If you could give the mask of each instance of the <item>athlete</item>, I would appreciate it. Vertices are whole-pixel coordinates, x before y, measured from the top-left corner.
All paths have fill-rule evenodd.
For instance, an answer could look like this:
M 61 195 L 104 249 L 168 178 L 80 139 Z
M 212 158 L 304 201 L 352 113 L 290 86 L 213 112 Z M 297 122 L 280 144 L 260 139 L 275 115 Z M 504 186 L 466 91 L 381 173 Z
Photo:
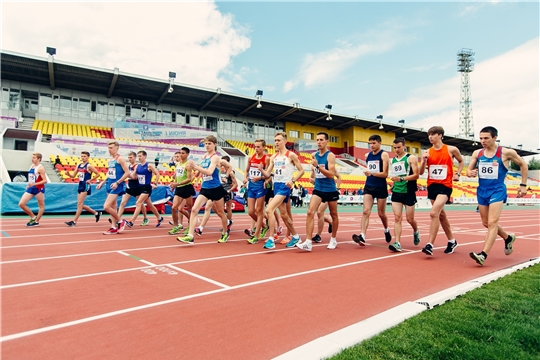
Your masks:
M 28 182 L 26 191 L 22 196 L 18 205 L 26 214 L 30 216 L 30 221 L 25 225 L 29 227 L 37 227 L 45 209 L 45 200 L 44 196 L 45 192 L 45 185 L 47 182 L 47 178 L 45 170 L 41 164 L 42 158 L 42 154 L 37 152 L 32 154 L 32 159 L 31 157 L 32 164 L 28 173 Z M 27 205 L 28 201 L 35 197 L 38 204 L 38 214 L 34 215 L 32 211 Z
M 135 174 L 130 175 L 131 179 L 136 178 L 138 182 L 140 193 L 139 197 L 137 198 L 136 207 L 131 219 L 125 224 L 131 228 L 134 222 L 138 216 L 145 204 L 156 217 L 157 221 L 156 227 L 160 227 L 164 219 L 159 213 L 153 204 L 151 198 L 152 190 L 156 188 L 160 178 L 160 175 L 154 165 L 147 162 L 147 155 L 146 151 L 142 150 L 137 153 L 139 162 L 135 170 Z M 155 181 L 151 181 L 153 176 L 155 176 Z
M 118 215 L 121 219 L 125 209 L 130 198 L 134 197 L 137 201 L 141 193 L 141 190 L 139 184 L 136 174 L 136 169 L 138 165 L 136 161 L 138 155 L 132 151 L 128 155 L 128 165 L 129 175 L 125 192 L 122 196 L 122 198 L 118 212 Z M 146 226 L 149 222 L 147 215 L 146 207 L 142 207 L 143 219 L 141 226 Z
M 384 235 L 387 243 L 391 242 L 391 236 L 387 217 L 385 213 L 386 203 L 388 195 L 388 191 L 386 179 L 388 175 L 389 159 L 388 153 L 380 148 L 382 140 L 380 136 L 375 134 L 368 138 L 371 150 L 366 156 L 367 169 L 364 173 L 366 177 L 363 200 L 363 209 L 361 234 L 353 234 L 352 239 L 359 245 L 364 246 L 366 242 L 366 236 L 369 223 L 369 219 L 375 199 L 377 199 L 378 214 L 384 228 Z
M 251 244 L 257 243 L 260 238 L 264 238 L 268 229 L 267 225 L 263 226 L 265 198 L 268 192 L 265 183 L 265 177 L 259 169 L 259 164 L 262 164 L 263 168 L 268 168 L 270 157 L 265 154 L 266 142 L 262 139 L 257 139 L 254 143 L 255 153 L 249 157 L 246 167 L 246 175 L 244 179 L 244 185 L 248 185 L 247 192 L 247 196 L 248 214 L 254 222 L 255 232 L 251 234 L 246 232 L 250 237 L 247 241 Z
M 441 225 L 448 239 L 447 246 L 443 253 L 449 254 L 453 253 L 458 244 L 453 235 L 450 224 L 444 210 L 444 206 L 450 198 L 453 188 L 452 181 L 459 181 L 459 176 L 464 166 L 463 158 L 458 148 L 453 146 L 447 145 L 442 142 L 444 133 L 444 129 L 439 126 L 435 126 L 428 129 L 428 138 L 432 145 L 430 149 L 424 151 L 419 169 L 419 174 L 422 175 L 427 168 L 428 172 L 427 186 L 428 194 L 428 199 L 430 199 L 432 206 L 430 213 L 431 222 L 430 226 L 429 241 L 421 251 L 427 255 L 433 256 L 433 245 L 436 239 L 440 224 Z M 454 159 L 458 161 L 458 168 L 456 173 L 454 173 L 453 164 Z
M 395 242 L 389 245 L 390 250 L 396 252 L 402 252 L 400 240 L 402 232 L 402 218 L 403 206 L 405 206 L 406 218 L 413 230 L 413 242 L 415 246 L 421 242 L 419 229 L 414 216 L 416 200 L 417 180 L 419 176 L 418 167 L 418 161 L 416 156 L 406 153 L 405 149 L 405 140 L 402 136 L 393 140 L 393 149 L 396 156 L 392 160 L 390 166 L 391 175 L 390 180 L 394 182 L 391 199 L 392 203 L 392 208 L 395 220 L 394 224 Z
M 126 221 L 121 219 L 118 215 L 117 210 L 117 198 L 125 193 L 125 185 L 124 181 L 128 178 L 129 174 L 128 166 L 125 158 L 119 155 L 119 143 L 116 141 L 108 141 L 108 150 L 111 157 L 108 163 L 107 180 L 98 184 L 97 189 L 99 190 L 105 185 L 107 193 L 108 194 L 104 204 L 104 210 L 111 216 L 111 228 L 102 234 L 109 235 L 121 233 L 125 229 Z
M 224 204 L 223 200 L 227 193 L 221 184 L 219 174 L 220 166 L 225 166 L 228 170 L 232 166 L 226 161 L 219 158 L 216 153 L 217 138 L 211 134 L 204 139 L 204 144 L 207 151 L 200 166 L 196 165 L 193 160 L 188 160 L 188 166 L 194 170 L 198 171 L 202 176 L 202 185 L 201 190 L 195 201 L 191 211 L 190 217 L 188 235 L 180 237 L 176 240 L 187 243 L 193 243 L 195 229 L 197 221 L 197 215 L 201 207 L 209 200 L 214 200 L 214 210 L 221 220 L 222 224 L 222 233 L 217 242 L 222 243 L 227 242 L 229 235 L 226 230 L 227 226 L 227 218 L 224 211 Z
M 273 171 L 274 197 L 268 205 L 267 210 L 269 227 L 273 235 L 275 230 L 275 218 L 271 215 L 278 207 L 283 222 L 292 235 L 291 239 L 286 245 L 286 247 L 294 247 L 300 241 L 300 237 L 294 227 L 292 219 L 287 210 L 287 204 L 289 201 L 292 186 L 303 175 L 304 171 L 302 166 L 296 154 L 286 149 L 287 136 L 285 132 L 277 132 L 274 137 L 275 143 L 276 153 L 272 155 L 268 168 L 264 169 L 263 165 L 259 163 L 259 169 L 265 177 L 270 177 Z M 263 248 L 268 249 L 275 249 L 275 242 L 272 235 L 267 240 Z M 295 179 L 293 173 L 295 166 L 298 171 Z
M 504 253 L 509 256 L 513 251 L 513 244 L 516 239 L 515 234 L 507 234 L 499 224 L 499 220 L 503 206 L 507 199 L 507 190 L 504 182 L 510 161 L 520 167 L 522 179 L 519 190 L 518 197 L 525 196 L 527 192 L 528 165 L 514 150 L 501 147 L 496 142 L 499 130 L 491 126 L 486 126 L 480 132 L 480 142 L 483 148 L 474 152 L 467 170 L 467 177 L 479 177 L 479 185 L 477 189 L 477 197 L 481 219 L 483 224 L 488 230 L 486 235 L 482 252 L 478 253 L 471 252 L 470 256 L 482 267 L 498 235 L 503 238 L 505 243 Z
M 232 216 L 234 193 L 238 188 L 237 182 L 234 170 L 232 168 L 228 169 L 221 165 L 220 170 L 220 175 L 221 183 L 227 194 L 224 198 L 224 204 L 227 217 L 227 226 L 226 230 L 229 234 L 233 223 Z M 230 156 L 222 156 L 221 159 L 226 161 L 230 163 Z
M 100 221 L 101 212 L 94 210 L 90 207 L 84 204 L 86 197 L 91 194 L 91 182 L 101 176 L 94 166 L 89 163 L 90 152 L 83 151 L 81 154 L 81 162 L 73 172 L 69 172 L 68 175 L 72 178 L 78 177 L 79 181 L 78 186 L 78 201 L 76 214 L 73 220 L 65 223 L 67 226 L 74 227 L 83 210 L 83 209 L 95 215 L 96 222 Z
M 318 220 L 317 225 L 317 233 L 312 237 L 312 241 L 318 243 L 322 242 L 321 234 L 322 234 L 325 222 L 328 223 L 328 233 L 333 234 L 333 220 L 330 215 L 325 213 L 328 207 L 328 203 L 326 202 L 320 204 L 317 210 L 317 216 Z M 335 174 L 336 189 L 338 193 L 341 186 L 341 176 L 337 170 Z M 312 171 L 310 182 L 314 184 L 315 181 L 314 172 Z
M 337 203 L 339 196 L 334 178 L 336 173 L 335 162 L 335 156 L 328 148 L 328 134 L 324 132 L 319 132 L 316 137 L 318 152 L 314 154 L 311 164 L 315 173 L 314 189 L 309 204 L 306 220 L 306 239 L 303 243 L 299 242 L 295 245 L 300 249 L 308 251 L 312 251 L 312 240 L 315 212 L 316 214 L 321 203 L 327 203 L 332 218 L 333 230 L 327 249 L 335 249 L 337 245 L 336 237 L 339 224 L 339 220 L 337 210 Z
M 183 228 L 179 221 L 179 212 L 188 218 L 193 204 L 193 197 L 196 193 L 192 183 L 193 181 L 193 173 L 191 169 L 188 165 L 188 158 L 190 151 L 188 147 L 183 147 L 179 152 L 174 153 L 175 163 L 175 181 L 170 183 L 170 188 L 175 191 L 173 200 L 172 211 L 173 227 L 169 232 L 170 235 L 178 234 Z M 187 208 L 188 209 L 184 210 L 184 203 Z

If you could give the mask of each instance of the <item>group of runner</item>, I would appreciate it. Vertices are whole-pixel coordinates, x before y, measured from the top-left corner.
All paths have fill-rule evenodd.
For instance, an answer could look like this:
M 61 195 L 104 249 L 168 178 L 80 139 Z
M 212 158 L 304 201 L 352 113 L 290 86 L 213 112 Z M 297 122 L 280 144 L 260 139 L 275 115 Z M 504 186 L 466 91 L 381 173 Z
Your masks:
M 352 236 L 353 241 L 362 247 L 366 245 L 370 215 L 375 201 L 384 230 L 384 237 L 391 251 L 401 252 L 402 222 L 404 207 L 406 220 L 412 228 L 414 246 L 421 243 L 419 228 L 414 218 L 417 186 L 416 180 L 427 171 L 427 196 L 431 203 L 429 238 L 421 252 L 432 257 L 439 227 L 442 227 L 448 240 L 444 253 L 452 254 L 458 245 L 444 209 L 452 194 L 453 181 L 458 181 L 464 166 L 463 158 L 458 148 L 443 143 L 444 129 L 436 125 L 427 131 L 431 147 L 419 158 L 406 152 L 405 139 L 400 136 L 393 141 L 394 158 L 390 159 L 389 154 L 381 148 L 381 138 L 378 134 L 369 137 L 370 152 L 366 154 L 366 180 L 363 199 L 363 210 L 360 233 Z M 320 131 L 316 137 L 318 150 L 311 161 L 311 180 L 314 186 L 306 216 L 306 239 L 302 242 L 293 222 L 290 198 L 293 186 L 305 173 L 296 153 L 286 149 L 287 135 L 283 131 L 275 134 L 275 153 L 271 156 L 266 153 L 266 143 L 262 138 L 254 141 L 255 152 L 248 158 L 244 180 L 247 187 L 247 205 L 252 224 L 245 231 L 249 245 L 264 241 L 263 249 L 274 249 L 282 231 L 281 222 L 288 232 L 281 243 L 290 248 L 295 247 L 312 252 L 314 242 L 319 244 L 325 221 L 329 223 L 330 238 L 327 249 L 337 248 L 337 233 L 339 228 L 338 205 L 341 178 L 335 166 L 335 155 L 328 149 L 329 135 Z M 195 234 L 201 235 L 211 209 L 220 217 L 222 228 L 219 243 L 227 242 L 232 223 L 232 198 L 238 185 L 228 156 L 220 157 L 216 154 L 217 139 L 213 135 L 203 139 L 206 152 L 200 164 L 188 159 L 190 150 L 186 146 L 175 154 L 175 179 L 169 185 L 174 194 L 170 235 L 180 234 L 177 241 L 193 244 Z M 480 131 L 481 149 L 474 152 L 466 172 L 469 177 L 479 177 L 477 196 L 482 224 L 488 229 L 482 252 L 469 254 L 479 265 L 483 265 L 498 235 L 504 240 L 504 251 L 507 256 L 512 253 L 515 235 L 506 233 L 498 223 L 507 194 L 504 182 L 510 160 L 521 168 L 522 180 L 518 196 L 526 195 L 527 164 L 514 150 L 501 147 L 496 143 L 498 131 L 489 125 Z M 126 226 L 132 227 L 139 213 L 143 212 L 143 225 L 147 225 L 146 208 L 150 209 L 157 219 L 156 228 L 162 224 L 163 218 L 152 203 L 150 196 L 160 177 L 156 167 L 146 161 L 146 151 L 130 152 L 127 161 L 118 154 L 119 142 L 112 141 L 107 145 L 111 158 L 108 165 L 107 180 L 98 185 L 97 190 L 105 186 L 108 195 L 103 207 L 110 216 L 111 227 L 104 234 L 122 233 Z M 41 154 L 35 153 L 32 158 L 28 187 L 18 204 L 31 218 L 26 226 L 38 226 L 44 210 L 44 186 L 47 180 L 41 163 Z M 79 178 L 77 211 L 73 220 L 65 223 L 74 227 L 83 209 L 94 214 L 97 222 L 102 213 L 84 205 L 84 200 L 91 191 L 90 183 L 100 174 L 88 161 L 90 153 L 82 152 L 81 162 L 69 176 Z M 393 185 L 391 199 L 394 221 L 394 242 L 392 237 L 385 211 L 388 194 L 388 178 Z M 131 220 L 123 220 L 122 215 L 130 197 L 136 197 L 136 206 Z M 40 211 L 35 216 L 26 204 L 35 195 Z M 193 203 L 193 197 L 196 193 L 192 183 L 195 177 L 202 177 L 201 190 Z M 201 226 L 197 226 L 197 217 L 202 205 L 207 208 Z M 185 215 L 190 224 L 184 230 L 181 221 Z M 317 231 L 313 236 L 316 214 L 318 218 Z M 118 196 L 122 196 L 121 208 L 117 209 Z M 327 208 L 331 216 L 324 215 Z M 454 172 L 454 160 L 458 165 Z

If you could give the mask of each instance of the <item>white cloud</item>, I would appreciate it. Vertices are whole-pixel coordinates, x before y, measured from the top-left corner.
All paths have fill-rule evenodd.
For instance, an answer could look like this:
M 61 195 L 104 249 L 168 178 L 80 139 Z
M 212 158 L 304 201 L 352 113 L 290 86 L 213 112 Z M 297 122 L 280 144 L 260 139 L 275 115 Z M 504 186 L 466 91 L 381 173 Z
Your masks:
M 508 52 L 477 64 L 470 76 L 472 107 L 476 134 L 484 126 L 492 125 L 499 130 L 499 137 L 503 145 L 512 146 L 522 144 L 525 149 L 539 149 L 539 38 L 535 38 Z M 384 113 L 387 118 L 403 118 L 407 120 L 407 125 L 426 129 L 434 125 L 442 125 L 448 134 L 457 134 L 459 130 L 460 73 L 454 77 L 430 86 L 413 89 L 405 100 L 393 104 Z
M 372 31 L 365 34 L 359 35 L 353 40 L 338 40 L 338 46 L 328 50 L 313 54 L 309 53 L 305 55 L 299 71 L 293 78 L 285 82 L 283 88 L 285 93 L 302 84 L 307 88 L 338 81 L 343 73 L 352 65 L 362 57 L 371 54 L 378 54 L 386 52 L 398 45 L 403 43 L 407 39 L 395 21 L 384 23 L 380 28 L 386 29 L 382 31 Z
M 118 67 L 121 71 L 139 74 L 163 79 L 167 79 L 169 71 L 176 71 L 178 82 L 210 87 L 230 88 L 231 82 L 243 80 L 231 68 L 231 59 L 251 47 L 250 39 L 246 36 L 247 30 L 235 22 L 232 15 L 220 13 L 214 2 L 173 2 L 159 3 L 123 2 L 90 2 L 86 3 L 54 2 L 3 2 L 2 7 L 2 49 L 46 57 L 45 46 L 57 47 L 56 59 L 111 69 Z

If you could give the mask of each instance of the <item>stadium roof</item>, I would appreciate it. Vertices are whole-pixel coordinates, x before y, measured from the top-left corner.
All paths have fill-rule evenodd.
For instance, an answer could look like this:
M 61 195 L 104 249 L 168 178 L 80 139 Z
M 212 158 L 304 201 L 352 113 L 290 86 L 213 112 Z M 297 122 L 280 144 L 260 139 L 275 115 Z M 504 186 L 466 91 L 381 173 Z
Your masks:
M 169 81 L 122 72 L 117 69 L 112 70 L 81 65 L 50 58 L 37 57 L 3 50 L 1 54 L 1 75 L 2 79 L 47 86 L 52 89 L 61 88 L 103 94 L 109 98 L 113 96 L 144 101 L 158 105 L 167 104 L 190 108 L 200 111 L 206 110 L 230 115 L 231 118 L 242 116 L 262 119 L 270 122 L 283 121 L 332 129 L 344 130 L 353 125 L 369 129 L 378 129 L 380 123 L 376 120 L 341 114 L 331 113 L 332 120 L 326 120 L 328 115 L 326 111 L 303 107 L 298 104 L 288 104 L 262 99 L 262 108 L 257 108 L 258 101 L 255 96 L 251 97 L 225 92 L 219 89 L 210 89 L 185 84 L 173 83 L 174 92 L 169 92 Z M 405 137 L 409 141 L 419 141 L 425 148 L 430 145 L 425 130 L 407 127 L 407 133 L 403 135 L 403 127 L 399 124 L 391 124 L 383 122 L 384 131 Z M 472 153 L 480 145 L 473 145 L 474 140 L 445 135 L 445 143 L 459 147 L 464 154 Z M 515 149 L 522 156 L 533 155 L 537 152 Z

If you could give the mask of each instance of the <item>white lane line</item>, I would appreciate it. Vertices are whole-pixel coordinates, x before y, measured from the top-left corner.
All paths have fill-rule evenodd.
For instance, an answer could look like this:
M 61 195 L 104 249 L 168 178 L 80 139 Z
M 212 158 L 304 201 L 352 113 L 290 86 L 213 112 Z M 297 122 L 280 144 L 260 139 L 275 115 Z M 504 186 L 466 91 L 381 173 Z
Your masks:
M 183 269 L 175 266 L 171 264 L 166 264 L 165 266 L 194 277 L 210 283 L 220 287 L 223 288 L 230 288 L 230 286 L 226 285 L 214 280 L 208 278 L 189 271 Z
M 136 256 L 130 254 L 123 251 L 118 251 L 118 253 L 136 260 L 151 266 L 158 266 L 155 264 L 150 262 Z
M 421 250 L 415 252 L 394 254 L 376 258 L 357 261 L 349 263 L 341 264 L 323 268 L 305 271 L 247 283 L 200 293 L 147 304 L 106 313 L 81 319 L 23 332 L 13 334 L 0 337 L 0 342 L 8 341 L 51 331 L 98 320 L 142 310 L 204 296 L 211 295 L 222 292 L 234 290 L 272 282 L 276 281 L 315 273 L 325 271 L 371 262 L 388 259 L 393 257 L 411 255 Z

